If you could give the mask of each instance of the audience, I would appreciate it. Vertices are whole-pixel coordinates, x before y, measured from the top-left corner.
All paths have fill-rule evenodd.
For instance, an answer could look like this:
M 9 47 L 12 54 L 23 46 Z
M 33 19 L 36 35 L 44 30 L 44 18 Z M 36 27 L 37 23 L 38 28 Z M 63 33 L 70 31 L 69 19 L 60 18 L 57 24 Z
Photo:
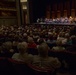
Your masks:
M 67 52 L 65 51 L 75 52 L 76 50 L 75 51 L 76 47 L 76 33 L 75 31 L 76 27 L 73 25 L 69 26 L 65 25 L 59 25 L 61 26 L 57 25 L 27 25 L 23 27 L 19 26 L 20 27 L 14 26 L 1 26 L 0 29 L 0 52 L 3 53 L 13 53 L 12 58 L 13 59 L 18 61 L 22 61 L 27 63 L 31 63 L 33 65 L 43 68 L 51 68 L 51 67 L 55 69 L 57 68 L 61 68 L 59 67 L 63 64 L 59 63 L 62 61 L 59 61 L 59 58 L 50 56 L 48 54 L 48 50 L 51 52 L 49 53 L 53 52 L 49 50 L 57 51 L 61 51 L 64 52 L 62 51 Z M 33 55 L 31 54 L 33 53 L 29 54 L 31 52 L 27 51 L 30 49 L 28 48 L 32 48 L 32 52 L 34 48 L 35 49 L 38 50 L 38 55 Z M 65 44 L 66 46 L 66 47 L 64 46 Z
M 46 43 L 42 43 L 42 44 L 38 46 L 38 50 L 39 54 L 34 56 L 32 63 L 33 65 L 44 68 L 54 68 L 55 69 L 60 67 L 61 65 L 60 60 L 59 62 L 58 58 L 50 57 L 48 56 L 48 52 L 49 48 L 47 44 Z
M 27 50 L 28 46 L 26 42 L 21 42 L 23 43 L 19 43 L 17 46 L 19 53 L 15 53 L 12 57 L 14 60 L 26 62 L 26 63 L 31 62 L 32 55 L 27 53 Z
M 38 45 L 43 42 L 45 42 L 50 46 L 52 46 L 49 48 L 53 48 L 51 47 L 56 46 L 56 42 L 57 40 L 61 40 L 62 41 L 62 45 L 64 45 L 68 44 L 72 45 L 72 43 L 70 38 L 73 34 L 74 35 L 72 32 L 76 33 L 73 31 L 75 30 L 75 26 L 62 26 L 64 25 L 60 26 L 56 25 L 57 26 L 47 25 L 46 26 L 44 25 L 39 26 L 41 25 L 32 25 L 34 26 L 30 25 L 27 25 L 24 27 L 18 26 L 20 27 L 14 26 L 1 26 L 0 29 L 0 42 L 1 40 L 0 45 L 1 47 L 3 43 L 10 41 L 12 44 L 12 50 L 13 48 L 15 52 L 18 52 L 17 47 L 18 43 L 21 42 L 27 42 L 28 43 L 28 47 L 31 48 L 37 48 L 37 44 Z M 40 41 L 38 40 L 41 39 Z

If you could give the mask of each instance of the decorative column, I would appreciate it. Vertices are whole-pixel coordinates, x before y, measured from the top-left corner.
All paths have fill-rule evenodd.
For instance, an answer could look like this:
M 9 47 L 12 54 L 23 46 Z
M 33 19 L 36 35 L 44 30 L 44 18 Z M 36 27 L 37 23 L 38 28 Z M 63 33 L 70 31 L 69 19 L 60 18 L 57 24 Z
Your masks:
M 21 3 L 20 2 L 21 6 L 21 13 L 22 25 L 24 25 L 24 13 L 23 4 Z
M 17 14 L 17 20 L 18 26 L 21 26 L 22 24 L 21 12 L 21 9 L 20 0 L 16 0 L 16 4 Z
M 75 0 L 72 0 L 71 3 L 71 16 L 74 17 L 75 17 L 75 9 L 76 3 L 75 5 Z
M 28 24 L 33 23 L 33 8 L 32 1 L 34 0 L 27 0 L 27 22 Z
M 30 24 L 30 18 L 29 7 L 29 0 L 27 0 L 27 23 Z

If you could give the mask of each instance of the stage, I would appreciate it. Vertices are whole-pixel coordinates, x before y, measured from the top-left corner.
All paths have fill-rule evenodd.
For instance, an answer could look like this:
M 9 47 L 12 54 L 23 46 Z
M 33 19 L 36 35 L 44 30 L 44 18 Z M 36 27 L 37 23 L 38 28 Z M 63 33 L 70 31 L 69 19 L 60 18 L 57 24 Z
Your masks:
M 66 26 L 64 25 L 69 26 L 76 26 L 76 23 L 33 23 L 33 25 L 54 25 L 61 26 L 63 25 Z

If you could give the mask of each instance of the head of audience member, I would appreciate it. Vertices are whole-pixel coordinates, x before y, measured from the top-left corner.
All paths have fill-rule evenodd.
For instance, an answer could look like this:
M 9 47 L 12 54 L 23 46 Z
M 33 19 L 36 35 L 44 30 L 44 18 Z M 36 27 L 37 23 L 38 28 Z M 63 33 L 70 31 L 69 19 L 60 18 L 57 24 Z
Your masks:
M 27 41 L 28 36 L 27 33 L 23 33 L 23 40 L 26 41 Z
M 64 33 L 63 31 L 59 33 L 59 37 L 64 37 L 65 35 L 65 31 Z
M 13 46 L 16 47 L 17 47 L 18 43 L 21 42 L 22 42 L 22 38 L 20 37 L 16 34 L 13 39 Z
M 28 43 L 31 43 L 29 44 L 34 43 L 34 41 L 32 37 L 28 37 Z
M 44 43 L 44 39 L 41 38 L 37 40 L 37 41 L 39 45 L 43 43 Z
M 23 36 L 26 37 L 28 36 L 27 33 L 23 33 Z
M 53 40 L 53 33 L 52 32 L 48 32 L 48 38 L 51 40 Z
M 68 44 L 70 41 L 70 37 L 69 33 L 65 33 L 64 39 L 62 40 L 62 44 Z
M 2 47 L 4 52 L 10 52 L 10 51 L 12 48 L 12 42 L 9 41 L 4 43 L 3 42 Z
M 23 43 L 18 43 L 17 48 L 19 52 L 21 55 L 26 53 L 27 51 L 28 46 L 26 42 L 21 42 Z
M 74 35 L 71 36 L 72 44 L 72 45 L 76 45 L 76 36 Z
M 65 38 L 69 38 L 70 37 L 69 33 L 65 33 Z
M 56 42 L 57 46 L 62 46 L 62 40 L 57 40 Z
M 38 48 L 39 56 L 44 58 L 48 56 L 48 53 L 49 47 L 46 43 L 42 43 L 42 44 L 38 46 Z
M 55 31 L 53 34 L 53 39 L 56 40 L 57 38 L 57 33 Z

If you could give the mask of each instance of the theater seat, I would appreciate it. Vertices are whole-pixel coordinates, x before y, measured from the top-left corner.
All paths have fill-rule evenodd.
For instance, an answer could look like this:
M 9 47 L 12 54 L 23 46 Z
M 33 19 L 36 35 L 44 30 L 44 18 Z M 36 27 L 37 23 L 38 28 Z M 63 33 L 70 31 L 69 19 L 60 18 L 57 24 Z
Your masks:
M 14 60 L 10 58 L 8 58 L 8 60 L 10 63 L 10 65 L 13 71 L 16 75 L 33 75 L 32 72 L 32 71 L 28 66 L 26 63 Z
M 33 55 L 37 55 L 38 54 L 38 50 L 34 48 L 28 48 L 28 53 Z
M 75 74 L 76 75 L 76 52 L 65 51 L 67 52 L 65 52 L 66 54 L 66 59 L 65 59 L 69 66 L 69 70 L 70 72 L 74 72 Z
M 9 63 L 7 59 L 8 58 L 2 57 L 0 57 L 0 75 L 14 75 L 10 73 L 13 71 L 10 69 Z
M 34 66 L 30 64 L 28 66 L 32 69 L 33 75 L 56 75 L 56 71 L 55 70 L 51 68 L 51 69 L 48 68 L 46 69 L 35 66 Z

